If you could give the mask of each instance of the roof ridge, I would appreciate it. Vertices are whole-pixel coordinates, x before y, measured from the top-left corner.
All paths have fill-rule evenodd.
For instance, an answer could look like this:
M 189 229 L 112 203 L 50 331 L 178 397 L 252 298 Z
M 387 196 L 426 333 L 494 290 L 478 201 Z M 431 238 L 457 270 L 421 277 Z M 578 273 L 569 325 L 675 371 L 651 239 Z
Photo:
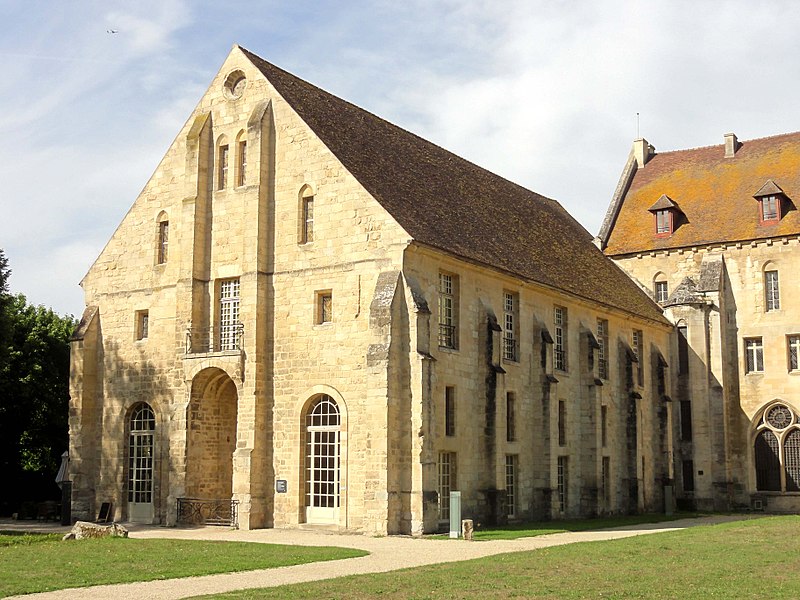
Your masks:
M 392 122 L 368 110 L 302 78 L 272 63 L 241 46 L 238 46 L 250 59 L 264 63 L 273 69 L 277 70 L 290 77 L 356 109 L 385 124 L 415 138 L 425 144 L 432 146 L 458 160 L 468 164 L 493 176 L 499 178 L 528 192 L 532 192 L 541 199 L 556 203 L 559 203 L 554 199 L 529 189 L 520 184 L 490 170 L 451 151 L 446 148 Z
M 724 143 L 717 144 L 670 150 L 655 153 L 655 155 L 666 155 L 710 149 L 715 148 L 722 148 L 726 145 Z M 794 132 L 783 133 L 743 140 L 737 140 L 740 144 L 744 145 L 748 143 L 759 142 L 770 140 L 783 137 L 788 137 L 800 135 L 800 131 L 796 131 Z

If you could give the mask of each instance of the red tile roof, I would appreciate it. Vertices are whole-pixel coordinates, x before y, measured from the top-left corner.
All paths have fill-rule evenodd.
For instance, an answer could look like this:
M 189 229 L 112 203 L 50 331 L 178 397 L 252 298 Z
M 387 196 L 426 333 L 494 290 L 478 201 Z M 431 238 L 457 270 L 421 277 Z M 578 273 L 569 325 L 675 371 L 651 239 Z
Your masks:
M 660 308 L 592 243 L 592 236 L 555 201 L 519 186 L 294 76 L 242 48 L 244 53 L 269 81 L 283 98 L 357 180 L 393 217 L 414 240 L 462 258 L 511 273 L 525 280 L 536 282 L 643 317 L 666 323 Z
M 609 255 L 619 255 L 661 249 L 686 247 L 725 242 L 745 241 L 800 234 L 800 211 L 796 210 L 800 201 L 800 132 L 744 141 L 732 158 L 724 158 L 724 145 L 654 154 L 644 167 L 637 170 L 608 237 L 605 252 Z M 770 179 L 781 188 L 792 204 L 779 223 L 769 225 L 759 224 L 759 203 L 754 197 Z M 678 205 L 685 218 L 670 238 L 656 238 L 653 217 L 649 210 L 662 195 L 666 195 Z

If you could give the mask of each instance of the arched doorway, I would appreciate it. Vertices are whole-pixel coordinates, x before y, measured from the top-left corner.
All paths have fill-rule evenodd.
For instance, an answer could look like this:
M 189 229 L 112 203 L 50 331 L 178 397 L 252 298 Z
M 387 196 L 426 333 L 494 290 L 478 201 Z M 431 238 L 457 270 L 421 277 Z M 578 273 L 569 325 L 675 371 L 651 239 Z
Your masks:
M 238 399 L 236 384 L 224 370 L 214 367 L 201 370 L 192 381 L 191 401 L 189 406 L 186 472 L 186 496 L 212 500 L 230 500 L 232 496 L 233 456 L 236 446 Z
M 128 454 L 128 519 L 133 522 L 152 523 L 154 516 L 153 491 L 154 457 L 155 415 L 150 406 L 144 402 L 134 406 L 128 424 L 129 433 Z
M 340 501 L 341 426 L 341 414 L 336 402 L 330 395 L 322 394 L 314 399 L 309 406 L 304 417 L 305 449 L 304 475 L 305 481 L 305 519 L 307 523 L 338 524 Z

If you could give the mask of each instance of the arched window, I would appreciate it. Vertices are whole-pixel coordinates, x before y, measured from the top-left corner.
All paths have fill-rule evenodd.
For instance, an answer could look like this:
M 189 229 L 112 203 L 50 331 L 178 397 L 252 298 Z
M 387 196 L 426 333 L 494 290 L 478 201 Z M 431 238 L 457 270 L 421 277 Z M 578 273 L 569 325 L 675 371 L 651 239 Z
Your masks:
M 763 279 L 765 302 L 765 308 L 766 312 L 780 310 L 780 305 L 779 275 L 776 264 L 772 262 L 767 262 L 763 268 Z
M 169 229 L 169 219 L 167 213 L 162 211 L 157 218 L 156 247 L 156 264 L 166 264 L 168 257 Z
M 217 177 L 217 185 L 216 187 L 219 191 L 225 189 L 227 184 L 229 163 L 229 146 L 227 138 L 224 135 L 219 138 L 217 145 L 217 167 L 216 171 Z
M 308 185 L 304 185 L 300 190 L 299 199 L 299 244 L 306 244 L 314 241 L 314 193 L 312 188 Z
M 783 403 L 777 402 L 766 408 L 758 422 L 754 446 L 754 451 L 756 474 L 756 487 L 758 491 L 800 491 L 800 421 L 795 411 Z
M 236 187 L 247 186 L 247 137 L 245 131 L 241 131 L 238 135 L 236 139 L 235 177 Z
M 340 441 L 341 415 L 336 401 L 330 396 L 323 394 L 316 398 L 309 407 L 305 416 L 305 493 L 306 521 L 311 522 L 337 522 L 340 502 Z
M 153 510 L 154 434 L 156 426 L 155 415 L 151 407 L 145 403 L 140 403 L 132 410 L 129 423 L 128 482 L 128 497 L 129 519 L 136 521 L 147 521 L 152 520 Z

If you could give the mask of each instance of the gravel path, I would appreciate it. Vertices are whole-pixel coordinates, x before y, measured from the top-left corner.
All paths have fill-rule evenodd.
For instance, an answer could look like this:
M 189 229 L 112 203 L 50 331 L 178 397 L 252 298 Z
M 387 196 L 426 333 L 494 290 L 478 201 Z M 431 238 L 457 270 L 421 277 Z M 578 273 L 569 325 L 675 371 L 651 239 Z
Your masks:
M 503 553 L 527 551 L 578 542 L 611 540 L 640 535 L 670 531 L 742 519 L 742 516 L 714 516 L 593 531 L 560 533 L 513 540 L 470 542 L 460 540 L 438 540 L 393 536 L 380 538 L 297 529 L 271 529 L 243 531 L 209 527 L 190 529 L 131 526 L 131 537 L 146 538 L 196 539 L 357 548 L 371 553 L 363 557 L 244 572 L 135 583 L 99 586 L 17 596 L 26 600 L 54 600 L 79 598 L 83 600 L 136 599 L 169 600 L 249 588 L 270 587 L 358 574 L 383 572 L 437 563 L 461 561 Z

